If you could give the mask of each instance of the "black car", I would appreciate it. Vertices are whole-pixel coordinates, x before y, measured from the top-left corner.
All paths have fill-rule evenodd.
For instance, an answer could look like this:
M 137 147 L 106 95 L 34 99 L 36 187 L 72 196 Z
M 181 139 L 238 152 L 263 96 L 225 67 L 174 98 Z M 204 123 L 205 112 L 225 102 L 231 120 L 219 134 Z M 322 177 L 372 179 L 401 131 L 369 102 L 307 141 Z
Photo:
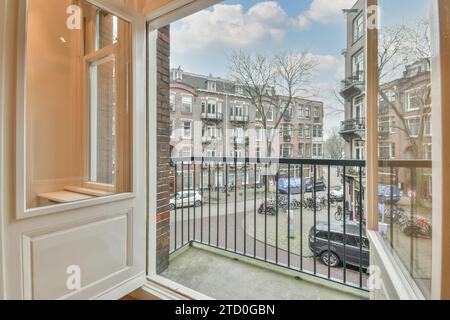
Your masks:
M 325 191 L 327 188 L 325 181 L 322 179 L 318 179 L 315 184 L 315 191 Z M 312 192 L 313 190 L 313 186 L 314 182 L 313 179 L 310 179 L 306 181 L 305 186 L 305 192 Z
M 328 224 L 324 222 L 319 222 L 316 226 L 316 228 L 312 227 L 309 234 L 309 246 L 312 252 L 321 259 L 324 264 L 331 267 L 338 267 L 345 261 L 346 265 L 360 266 L 360 260 L 362 268 L 367 269 L 370 263 L 369 242 L 366 236 L 365 230 L 363 230 L 362 237 L 360 237 L 360 228 L 358 223 L 350 223 L 346 224 L 346 240 L 345 251 L 344 248 L 344 239 L 343 224 L 337 223 L 332 223 L 330 226 L 330 232 L 328 232 Z M 362 252 L 361 249 L 361 240 L 362 242 Z M 362 261 L 360 258 L 362 255 Z

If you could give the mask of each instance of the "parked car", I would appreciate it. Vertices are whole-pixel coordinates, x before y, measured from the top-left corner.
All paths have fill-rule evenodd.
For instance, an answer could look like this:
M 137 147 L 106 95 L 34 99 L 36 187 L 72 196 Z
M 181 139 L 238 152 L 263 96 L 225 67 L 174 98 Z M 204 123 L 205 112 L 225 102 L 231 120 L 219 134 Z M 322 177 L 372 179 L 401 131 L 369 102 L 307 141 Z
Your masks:
M 401 191 L 397 186 L 391 185 L 385 185 L 379 184 L 378 187 L 378 195 L 379 199 L 382 203 L 389 202 L 393 202 L 395 203 L 401 200 Z
M 343 201 L 344 195 L 344 190 L 342 186 L 339 187 L 335 189 L 331 190 L 330 191 L 330 196 L 331 200 L 339 201 Z
M 289 179 L 285 178 L 282 178 L 278 180 L 278 185 L 279 193 L 282 194 L 288 194 L 290 190 L 291 195 L 294 194 L 300 194 L 301 192 L 301 187 L 302 183 L 300 178 L 293 178 Z M 290 188 L 289 190 L 289 186 L 290 184 Z
M 201 207 L 203 203 L 201 195 L 198 191 L 192 190 L 187 190 L 176 193 L 170 200 L 170 207 L 172 211 L 176 208 L 191 207 L 189 206 Z
M 330 228 L 330 234 L 328 231 L 328 224 L 325 222 L 319 222 L 316 226 L 316 228 L 312 227 L 309 234 L 309 246 L 311 250 L 316 256 L 320 257 L 322 262 L 326 265 L 332 267 L 337 267 L 343 264 L 345 258 L 346 265 L 360 266 L 360 228 L 358 223 L 350 223 L 346 224 L 346 236 L 345 257 L 344 254 L 344 241 L 343 224 L 339 223 L 331 223 Z M 366 236 L 366 232 L 363 229 L 362 240 L 362 260 L 361 262 L 362 268 L 367 269 L 370 264 L 369 242 Z M 328 241 L 330 236 L 330 250 Z M 315 235 L 315 242 L 314 239 L 314 231 L 316 231 Z
M 324 179 L 317 179 L 315 185 L 315 191 L 325 191 L 327 188 L 326 184 Z M 312 192 L 313 190 L 313 186 L 314 182 L 313 179 L 307 179 L 305 182 L 305 192 Z

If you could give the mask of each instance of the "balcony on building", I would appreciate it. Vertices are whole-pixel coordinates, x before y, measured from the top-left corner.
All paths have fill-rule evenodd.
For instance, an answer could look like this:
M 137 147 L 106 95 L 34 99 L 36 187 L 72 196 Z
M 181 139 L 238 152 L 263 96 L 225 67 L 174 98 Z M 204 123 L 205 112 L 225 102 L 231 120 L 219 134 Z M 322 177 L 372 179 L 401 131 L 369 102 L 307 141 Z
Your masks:
M 219 112 L 214 113 L 202 112 L 201 115 L 201 119 L 208 122 L 219 122 L 223 121 L 223 113 Z
M 365 83 L 365 72 L 363 71 L 356 71 L 349 76 L 345 80 L 341 81 L 341 89 L 340 93 L 343 98 L 348 99 L 352 97 L 360 94 L 363 92 Z
M 230 122 L 237 124 L 245 124 L 249 123 L 249 116 L 247 115 L 230 115 Z
M 352 118 L 341 122 L 340 134 L 346 141 L 350 141 L 353 139 L 360 138 L 360 139 L 364 138 L 366 125 L 365 118 Z

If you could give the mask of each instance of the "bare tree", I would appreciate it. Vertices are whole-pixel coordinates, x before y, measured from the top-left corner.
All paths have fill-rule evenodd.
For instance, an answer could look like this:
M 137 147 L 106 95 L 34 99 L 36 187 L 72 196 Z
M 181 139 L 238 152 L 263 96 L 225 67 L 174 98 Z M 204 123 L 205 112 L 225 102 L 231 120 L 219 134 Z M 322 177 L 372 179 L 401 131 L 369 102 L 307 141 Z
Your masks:
M 260 123 L 266 133 L 266 147 L 268 157 L 272 156 L 272 142 L 275 137 L 268 134 L 268 118 L 269 111 L 273 116 L 270 127 L 275 133 L 281 123 L 283 118 L 287 113 L 295 98 L 300 97 L 304 97 L 310 91 L 309 84 L 312 72 L 317 64 L 311 56 L 307 52 L 297 53 L 290 52 L 271 56 L 260 54 L 250 54 L 243 51 L 238 51 L 231 54 L 229 58 L 229 67 L 230 75 L 233 81 L 242 88 L 243 94 L 249 99 L 250 103 L 255 109 L 259 117 L 256 121 Z
M 396 129 L 405 133 L 409 140 L 414 158 L 419 159 L 424 157 L 423 143 L 425 132 L 426 120 L 426 116 L 431 113 L 430 100 L 431 102 L 431 86 L 429 86 L 429 76 L 424 78 L 416 77 L 400 76 L 398 72 L 404 72 L 407 66 L 417 62 L 426 62 L 429 71 L 431 56 L 431 43 L 429 37 L 430 30 L 429 21 L 426 19 L 420 19 L 413 25 L 399 25 L 383 29 L 380 31 L 379 54 L 378 58 L 379 62 L 380 102 L 386 105 L 389 109 L 393 111 L 399 123 L 396 123 Z M 412 129 L 405 115 L 407 108 L 407 103 L 414 103 L 416 113 L 420 120 L 418 127 Z M 407 99 L 406 92 L 407 92 L 412 99 Z
M 327 158 L 332 159 L 341 160 L 344 156 L 344 152 L 345 142 L 339 132 L 339 128 L 332 128 L 329 132 L 329 136 L 327 140 L 325 141 L 324 146 L 324 151 Z

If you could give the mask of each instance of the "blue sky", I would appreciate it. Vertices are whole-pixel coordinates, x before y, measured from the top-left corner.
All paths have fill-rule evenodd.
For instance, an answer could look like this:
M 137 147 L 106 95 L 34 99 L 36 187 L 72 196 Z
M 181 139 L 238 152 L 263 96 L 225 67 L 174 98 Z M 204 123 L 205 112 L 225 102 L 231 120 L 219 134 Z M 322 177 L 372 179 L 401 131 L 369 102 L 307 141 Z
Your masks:
M 357 0 L 280 0 L 276 1 L 256 0 L 229 0 L 172 24 L 172 52 L 171 61 L 172 67 L 181 66 L 184 71 L 227 77 L 227 55 L 233 50 L 242 50 L 255 53 L 274 53 L 286 51 L 302 52 L 307 50 L 320 64 L 314 75 L 314 98 L 323 100 L 329 113 L 325 120 L 327 128 L 338 126 L 344 114 L 337 115 L 329 111 L 343 108 L 334 96 L 334 91 L 338 90 L 340 81 L 344 76 L 344 60 L 340 53 L 346 43 L 345 17 L 341 9 L 351 7 Z M 383 25 L 409 21 L 416 17 L 427 15 L 429 0 L 381 0 Z

